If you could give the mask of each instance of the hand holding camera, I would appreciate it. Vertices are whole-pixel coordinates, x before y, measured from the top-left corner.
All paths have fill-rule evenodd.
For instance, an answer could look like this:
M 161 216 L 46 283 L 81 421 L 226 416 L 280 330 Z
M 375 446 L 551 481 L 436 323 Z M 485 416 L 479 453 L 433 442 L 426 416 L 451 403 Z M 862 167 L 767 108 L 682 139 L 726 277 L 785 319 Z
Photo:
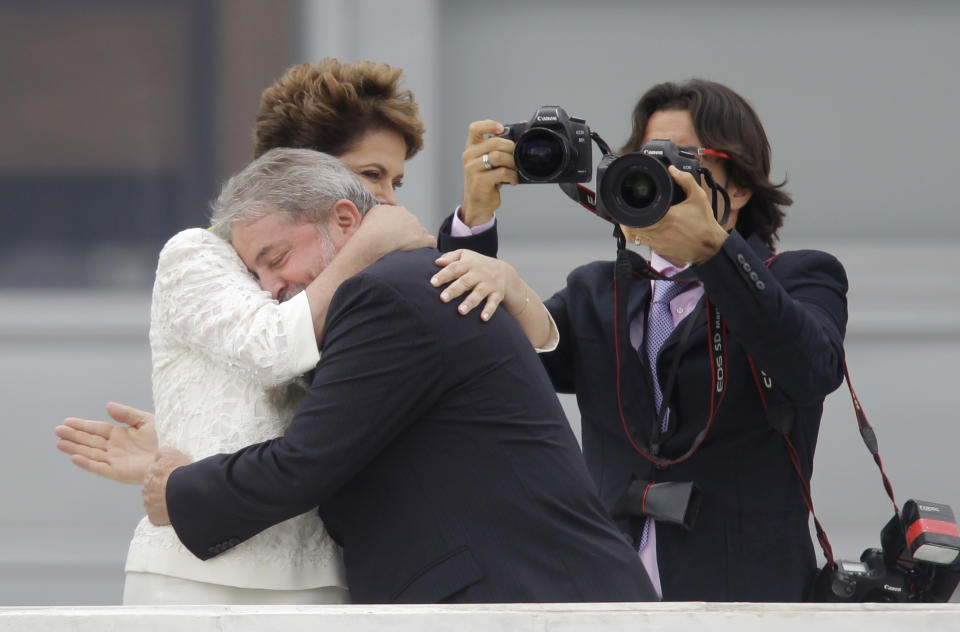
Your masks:
M 571 117 L 560 106 L 546 105 L 539 108 L 528 122 L 515 123 L 508 126 L 501 136 L 515 142 L 514 159 L 519 176 L 518 183 L 545 183 L 586 182 L 591 179 L 592 168 L 591 131 L 583 119 Z
M 676 192 L 682 196 L 681 201 L 668 207 L 656 222 L 643 228 L 634 228 L 627 225 L 622 225 L 626 240 L 639 245 L 649 245 L 653 251 L 681 268 L 686 262 L 699 263 L 708 259 L 720 249 L 729 233 L 718 223 L 713 209 L 706 193 L 689 172 L 681 171 L 671 164 L 666 170 Z
M 518 179 L 513 156 L 514 150 L 514 142 L 498 135 L 504 133 L 504 127 L 499 123 L 490 119 L 471 123 L 462 159 L 464 170 L 464 191 L 461 206 L 461 220 L 469 226 L 476 226 L 491 220 L 494 212 L 500 205 L 500 188 L 502 184 L 517 184 Z

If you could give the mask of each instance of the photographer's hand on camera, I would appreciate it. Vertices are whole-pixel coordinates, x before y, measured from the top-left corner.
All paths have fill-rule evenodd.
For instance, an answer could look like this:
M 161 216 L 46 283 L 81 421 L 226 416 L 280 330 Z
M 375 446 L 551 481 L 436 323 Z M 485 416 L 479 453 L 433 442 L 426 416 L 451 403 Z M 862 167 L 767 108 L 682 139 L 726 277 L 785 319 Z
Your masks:
M 658 254 L 677 266 L 682 266 L 687 263 L 702 263 L 718 252 L 729 235 L 725 227 L 719 224 L 706 191 L 695 181 L 692 175 L 670 166 L 669 171 L 675 182 L 682 187 L 686 195 L 686 200 L 671 207 L 665 216 L 656 224 L 643 228 L 622 227 L 628 241 L 649 246 Z M 732 212 L 727 224 L 734 226 L 736 219 L 736 214 Z
M 482 255 L 471 250 L 461 249 L 444 254 L 435 261 L 442 268 L 429 280 L 433 286 L 439 287 L 449 283 L 442 291 L 440 298 L 443 302 L 449 302 L 466 294 L 457 309 L 464 316 L 483 303 L 481 318 L 485 321 L 490 320 L 500 304 L 517 320 L 533 346 L 538 349 L 547 349 L 556 345 L 555 334 L 556 328 L 546 309 L 533 289 L 526 284 L 511 265 L 504 261 Z
M 504 132 L 503 124 L 491 120 L 475 121 L 470 125 L 465 150 L 462 155 L 464 178 L 464 189 L 459 218 L 468 226 L 473 227 L 487 222 L 493 218 L 494 211 L 500 206 L 500 188 L 502 184 L 517 184 L 517 175 L 514 159 L 514 141 L 495 135 Z

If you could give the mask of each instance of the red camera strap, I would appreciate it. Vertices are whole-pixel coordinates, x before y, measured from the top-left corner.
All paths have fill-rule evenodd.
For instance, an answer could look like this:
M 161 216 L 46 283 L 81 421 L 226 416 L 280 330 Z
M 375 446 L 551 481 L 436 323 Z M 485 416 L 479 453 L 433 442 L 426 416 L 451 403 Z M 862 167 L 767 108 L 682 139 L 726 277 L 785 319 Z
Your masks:
M 749 362 L 756 386 L 764 409 L 772 426 L 780 432 L 785 441 L 789 457 L 798 477 L 800 485 L 800 493 L 805 505 L 813 517 L 818 540 L 827 562 L 832 567 L 836 567 L 830 542 L 822 525 L 816 515 L 813 504 L 811 491 L 803 473 L 800 457 L 790 438 L 789 433 L 792 427 L 792 418 L 785 424 L 782 419 L 773 414 L 766 397 L 765 392 L 772 394 L 772 380 L 762 371 L 758 372 L 752 357 L 748 357 Z M 762 380 L 760 374 L 764 375 Z
M 626 411 L 623 387 L 628 369 L 628 354 L 637 354 L 630 341 L 627 308 L 631 284 L 634 277 L 649 279 L 661 279 L 692 283 L 692 271 L 688 269 L 673 277 L 665 277 L 651 267 L 642 256 L 622 247 L 618 253 L 614 278 L 614 345 L 616 360 L 616 381 L 618 412 L 626 437 L 634 449 L 646 459 L 658 467 L 664 467 L 682 462 L 690 458 L 704 441 L 717 415 L 727 389 L 726 327 L 718 309 L 704 296 L 703 303 L 708 309 L 710 334 L 708 339 L 712 376 L 710 415 L 704 427 L 697 435 L 685 453 L 675 458 L 669 459 L 660 457 L 660 428 L 667 409 L 666 403 L 655 415 L 650 432 L 651 439 L 649 443 L 644 442 L 631 427 L 628 419 L 639 419 L 645 417 L 638 410 Z M 681 347 L 687 339 L 697 319 L 700 305 L 697 309 L 685 318 L 681 335 Z M 671 391 L 676 376 L 679 359 L 678 355 L 663 387 L 664 396 Z M 645 375 L 645 379 L 653 379 L 652 375 Z
M 883 467 L 881 458 L 879 454 L 878 443 L 875 432 L 870 424 L 855 392 L 852 385 L 847 365 L 844 362 L 844 373 L 853 404 L 858 423 L 859 431 L 864 442 L 871 454 L 880 471 L 884 488 L 893 504 L 896 516 L 901 513 L 897 505 L 891 483 L 886 474 Z
M 811 492 L 803 474 L 799 455 L 789 436 L 793 424 L 792 409 L 785 399 L 774 390 L 773 381 L 764 371 L 757 369 L 752 357 L 747 357 L 762 404 L 771 426 L 781 433 L 786 443 L 789 456 L 799 479 L 803 500 L 813 517 L 818 539 L 827 562 L 831 567 L 836 568 L 831 546 L 824 530 L 814 510 Z M 852 400 L 861 436 L 879 469 L 884 487 L 894 506 L 895 515 L 899 516 L 900 512 L 896 503 L 891 483 L 884 470 L 879 452 L 876 435 L 868 419 L 853 388 L 848 368 L 845 361 L 844 366 L 844 374 Z M 769 269 L 776 257 L 772 257 L 765 263 Z

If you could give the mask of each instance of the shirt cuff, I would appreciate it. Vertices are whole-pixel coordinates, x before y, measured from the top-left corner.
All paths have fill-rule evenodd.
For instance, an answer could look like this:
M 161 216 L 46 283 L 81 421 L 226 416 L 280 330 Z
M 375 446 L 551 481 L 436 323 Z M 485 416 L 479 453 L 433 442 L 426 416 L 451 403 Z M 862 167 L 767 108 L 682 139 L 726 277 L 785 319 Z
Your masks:
M 453 214 L 451 226 L 451 237 L 466 237 L 482 233 L 490 229 L 494 226 L 496 219 L 495 215 L 489 221 L 474 227 L 467 226 L 460 217 L 460 212 L 461 208 L 459 205 Z
M 543 347 L 535 348 L 536 353 L 546 353 L 554 351 L 557 347 L 559 342 L 559 332 L 556 323 L 549 310 L 546 309 L 550 324 L 550 333 L 547 341 Z
M 282 319 L 286 326 L 290 353 L 297 373 L 303 373 L 314 368 L 321 358 L 317 343 L 313 322 L 313 318 L 306 292 L 300 292 L 286 302 L 280 304 Z

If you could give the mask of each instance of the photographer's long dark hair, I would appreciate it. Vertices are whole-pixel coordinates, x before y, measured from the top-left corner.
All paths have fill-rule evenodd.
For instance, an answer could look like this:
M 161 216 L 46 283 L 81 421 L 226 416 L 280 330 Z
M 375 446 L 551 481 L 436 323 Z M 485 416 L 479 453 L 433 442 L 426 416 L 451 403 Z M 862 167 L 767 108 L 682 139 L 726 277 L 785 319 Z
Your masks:
M 775 185 L 770 179 L 770 146 L 762 125 L 755 111 L 745 99 L 722 84 L 700 79 L 694 79 L 681 84 L 669 82 L 655 85 L 641 97 L 633 111 L 631 136 L 620 151 L 626 153 L 637 151 L 642 147 L 648 119 L 654 112 L 668 110 L 686 110 L 690 112 L 697 135 L 704 146 L 727 153 L 731 159 L 726 164 L 728 178 L 738 185 L 752 191 L 751 198 L 739 213 L 736 228 L 743 236 L 756 235 L 773 250 L 785 215 L 780 207 L 792 205 L 792 197 L 782 189 L 787 180 Z

